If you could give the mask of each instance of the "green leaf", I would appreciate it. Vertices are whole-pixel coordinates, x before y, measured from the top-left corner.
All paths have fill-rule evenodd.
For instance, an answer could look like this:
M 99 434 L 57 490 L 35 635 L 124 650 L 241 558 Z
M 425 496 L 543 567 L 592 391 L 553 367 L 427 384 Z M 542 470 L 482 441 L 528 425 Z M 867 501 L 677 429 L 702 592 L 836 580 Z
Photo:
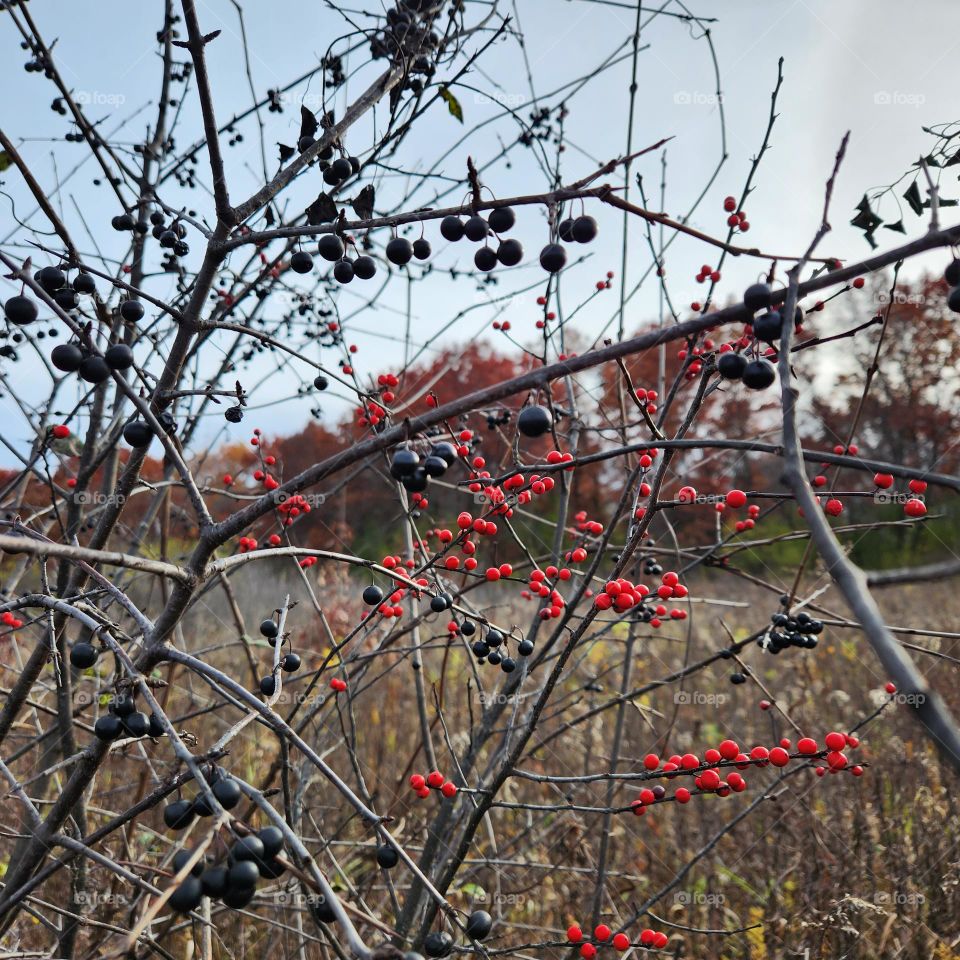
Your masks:
M 447 104 L 449 113 L 457 119 L 460 123 L 464 123 L 463 116 L 463 110 L 458 100 L 447 87 L 441 87 L 439 91 L 439 95 Z
M 8 154 L 4 150 L 0 154 L 0 172 L 7 170 L 12 164 L 12 160 Z

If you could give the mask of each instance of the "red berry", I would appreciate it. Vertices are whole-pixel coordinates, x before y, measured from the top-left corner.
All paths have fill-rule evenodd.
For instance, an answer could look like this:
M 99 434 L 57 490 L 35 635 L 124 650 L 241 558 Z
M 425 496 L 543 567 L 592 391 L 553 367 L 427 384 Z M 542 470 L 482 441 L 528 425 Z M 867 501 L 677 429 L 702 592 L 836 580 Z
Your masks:
M 908 484 L 910 491 L 915 494 L 921 494 L 925 492 L 927 488 L 927 482 L 919 479 L 911 479 Z
M 439 771 L 433 771 L 427 776 L 426 781 L 428 787 L 435 789 L 439 789 L 445 781 L 442 775 Z
M 70 436 L 70 430 L 67 426 L 60 424 L 51 427 L 51 432 L 54 438 L 59 439 L 64 439 Z
M 834 731 L 832 731 L 825 736 L 825 744 L 830 750 L 839 751 L 843 749 L 846 745 L 846 738 L 844 734 Z
M 885 691 L 891 695 L 895 693 L 897 689 L 895 684 L 889 681 L 885 686 Z
M 723 759 L 730 761 L 735 760 L 740 751 L 736 742 L 728 739 L 720 743 L 718 748 L 719 752 Z
M 624 951 L 628 949 L 630 945 L 630 940 L 624 933 L 619 933 L 614 936 L 612 943 L 617 950 Z M 855 770 L 860 768 L 853 768 Z
M 727 506 L 733 509 L 737 509 L 744 506 L 747 501 L 747 497 L 746 493 L 738 489 L 729 490 L 725 497 L 725 502 Z
M 450 781 L 446 781 L 442 785 L 440 789 L 443 796 L 449 799 L 456 795 L 457 791 L 456 785 Z
M 596 957 L 597 953 L 596 947 L 590 943 L 583 943 L 580 949 L 580 955 L 586 960 L 592 960 Z
M 650 753 L 645 756 L 643 763 L 646 770 L 653 770 L 658 768 L 660 762 L 659 755 L 652 753 Z
M 826 760 L 831 769 L 838 770 L 845 768 L 848 763 L 846 756 L 842 753 L 838 751 L 830 751 L 827 755 Z
M 781 747 L 775 747 L 770 751 L 769 758 L 771 764 L 776 767 L 781 767 L 786 766 L 789 761 L 789 755 L 786 750 Z
M 681 787 L 675 791 L 675 798 L 678 803 L 684 804 L 689 802 L 691 795 L 688 789 Z
M 609 926 L 605 924 L 599 924 L 594 931 L 594 936 L 596 940 L 604 942 L 610 938 L 612 932 Z
M 805 755 L 812 755 L 817 753 L 819 749 L 817 743 L 814 739 L 805 737 L 800 739 L 797 744 L 798 753 Z
M 583 936 L 581 928 L 574 924 L 567 928 L 567 938 L 570 943 L 578 943 L 582 940 Z
M 827 500 L 824 508 L 826 513 L 834 517 L 839 516 L 843 510 L 843 503 L 838 499 L 832 498 Z
M 904 505 L 904 512 L 906 516 L 913 518 L 918 518 L 926 515 L 927 509 L 923 501 L 915 498 L 910 498 Z

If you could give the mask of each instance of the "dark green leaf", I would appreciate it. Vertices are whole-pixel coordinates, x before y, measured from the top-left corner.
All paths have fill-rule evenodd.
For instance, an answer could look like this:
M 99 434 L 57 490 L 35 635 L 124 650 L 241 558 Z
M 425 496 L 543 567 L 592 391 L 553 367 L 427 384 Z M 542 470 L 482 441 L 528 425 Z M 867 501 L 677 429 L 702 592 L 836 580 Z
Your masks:
M 903 195 L 905 199 L 917 215 L 922 214 L 923 208 L 923 203 L 917 182 L 915 180 Z

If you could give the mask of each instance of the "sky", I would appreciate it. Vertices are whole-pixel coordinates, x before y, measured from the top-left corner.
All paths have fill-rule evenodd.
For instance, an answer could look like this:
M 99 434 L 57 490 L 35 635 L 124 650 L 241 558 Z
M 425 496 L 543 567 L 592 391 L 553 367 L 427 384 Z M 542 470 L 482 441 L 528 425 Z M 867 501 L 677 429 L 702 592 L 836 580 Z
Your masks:
M 740 193 L 766 128 L 779 57 L 785 60 L 772 137 L 746 208 L 752 229 L 740 242 L 785 255 L 802 253 L 819 223 L 826 180 L 842 137 L 850 130 L 849 148 L 835 188 L 830 233 L 819 252 L 853 262 L 871 253 L 861 232 L 848 224 L 863 193 L 897 182 L 936 141 L 921 129 L 957 120 L 955 63 L 960 42 L 960 11 L 952 0 L 907 4 L 899 0 L 733 0 L 680 4 L 668 0 L 661 9 L 716 19 L 707 25 L 716 53 L 723 103 L 703 29 L 675 17 L 653 16 L 654 3 L 642 12 L 632 136 L 635 151 L 669 137 L 667 146 L 636 161 L 652 209 L 660 209 L 660 181 L 665 169 L 664 212 L 683 217 L 704 189 L 722 154 L 720 111 L 725 119 L 726 160 L 689 223 L 714 236 L 725 235 L 724 196 Z M 511 17 L 512 34 L 494 43 L 453 89 L 464 114 L 461 125 L 440 101 L 424 116 L 393 160 L 405 173 L 383 171 L 377 181 L 378 209 L 394 209 L 409 192 L 409 206 L 463 201 L 462 188 L 448 192 L 448 178 L 461 178 L 469 154 L 480 166 L 485 187 L 498 197 L 543 192 L 550 185 L 529 149 L 496 159 L 519 129 L 503 107 L 528 117 L 534 97 L 555 105 L 563 88 L 613 57 L 615 65 L 566 91 L 565 151 L 560 158 L 561 180 L 572 182 L 626 151 L 630 113 L 630 41 L 637 18 L 632 3 L 574 0 L 511 0 L 498 9 Z M 155 109 L 159 73 L 155 39 L 163 4 L 146 2 L 46 0 L 28 5 L 65 78 L 89 116 L 127 148 L 142 137 Z M 471 273 L 472 245 L 447 245 L 432 226 L 436 274 L 416 285 L 395 276 L 375 309 L 361 309 L 369 292 L 355 284 L 340 291 L 338 308 L 358 349 L 355 366 L 364 376 L 395 368 L 402 351 L 408 292 L 412 338 L 423 354 L 479 337 L 504 346 L 490 320 L 510 319 L 519 341 L 533 337 L 533 291 L 493 307 Z M 85 146 L 61 142 L 70 125 L 50 109 L 53 88 L 39 75 L 24 72 L 20 39 L 8 15 L 0 16 L 0 79 L 7 94 L 0 109 L 0 124 L 50 193 L 86 256 L 120 257 L 123 239 L 108 227 L 118 203 L 106 187 L 92 185 L 97 172 Z M 252 86 L 258 97 L 311 69 L 328 48 L 345 49 L 346 18 L 366 27 L 360 1 L 342 6 L 309 0 L 244 5 Z M 615 289 L 590 301 L 571 324 L 590 342 L 616 323 L 619 283 L 632 291 L 651 266 L 645 224 L 634 217 L 627 225 L 626 274 L 621 269 L 624 222 L 620 213 L 594 202 L 586 209 L 600 221 L 600 237 L 564 275 L 562 292 L 568 308 L 579 303 L 608 269 L 616 272 Z M 198 2 L 201 27 L 223 32 L 207 49 L 217 118 L 222 123 L 252 103 L 240 23 L 230 0 Z M 244 376 L 258 425 L 289 434 L 309 419 L 311 400 L 290 400 L 292 378 L 272 376 L 274 358 L 263 357 Z M 0 247 L 11 256 L 27 256 L 29 234 L 15 219 L 47 231 L 15 170 L 1 174 Z M 686 237 L 670 246 L 666 259 L 671 296 L 683 317 L 705 289 L 694 281 L 701 263 L 716 261 L 716 251 Z M 263 184 L 264 171 L 256 123 L 239 125 L 244 141 L 224 148 L 232 201 L 242 200 Z M 543 211 L 530 206 L 519 211 L 516 232 L 528 253 L 523 266 L 499 277 L 497 297 L 543 281 L 535 256 L 547 237 Z M 289 91 L 282 114 L 263 112 L 268 175 L 276 170 L 276 142 L 296 142 L 299 103 L 321 108 L 317 80 Z M 903 216 L 908 236 L 878 230 L 881 250 L 923 233 L 928 225 L 897 200 L 910 179 L 882 200 L 878 211 L 889 222 Z M 623 322 L 628 333 L 657 320 L 661 306 L 655 279 L 649 276 L 629 299 Z M 732 298 L 766 271 L 767 262 L 743 257 L 725 262 L 717 298 Z M 48 386 L 34 360 L 0 366 L 8 385 L 23 399 L 36 403 Z M 7 389 L 0 401 L 2 436 L 19 449 L 30 433 Z M 350 151 L 363 156 L 386 120 L 382 109 L 362 119 L 346 138 Z M 203 136 L 193 84 L 179 110 L 178 146 Z M 213 203 L 203 187 L 188 193 L 171 185 L 164 199 L 209 219 Z M 285 197 L 290 216 L 304 209 L 322 186 L 316 174 L 299 179 Z M 334 106 L 339 111 L 383 67 L 350 60 L 358 69 Z M 232 428 L 216 413 L 200 434 L 208 442 L 246 437 L 249 421 Z M 946 255 L 930 253 L 907 271 L 942 270 Z M 939 172 L 943 197 L 960 196 L 952 167 Z M 149 280 L 149 291 L 162 297 L 173 290 L 168 275 Z M 325 397 L 324 416 L 337 418 L 345 407 Z M 188 263 L 197 264 L 202 238 L 193 235 Z M 474 51 L 491 39 L 488 30 L 467 43 Z M 475 21 L 487 6 L 469 2 L 468 17 Z M 443 272 L 454 265 L 468 272 L 454 281 Z M 17 462 L 9 450 L 0 448 L 0 466 Z M 634 182 L 629 199 L 641 202 Z

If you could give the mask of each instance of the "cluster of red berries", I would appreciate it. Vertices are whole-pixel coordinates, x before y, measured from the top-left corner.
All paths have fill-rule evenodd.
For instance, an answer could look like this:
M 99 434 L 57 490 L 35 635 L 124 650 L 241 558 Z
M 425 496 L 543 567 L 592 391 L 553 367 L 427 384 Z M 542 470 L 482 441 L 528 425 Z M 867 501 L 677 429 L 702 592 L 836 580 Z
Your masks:
M 729 214 L 727 221 L 728 226 L 734 229 L 738 229 L 742 232 L 748 232 L 750 225 L 743 210 L 738 210 L 736 199 L 732 196 L 728 196 L 724 199 L 723 210 Z
M 606 289 L 610 289 L 612 286 L 611 282 L 615 275 L 613 271 L 607 271 L 605 278 L 597 281 L 595 285 L 597 291 L 602 291 Z
M 699 358 L 713 350 L 715 346 L 713 339 L 706 338 L 701 346 L 693 346 L 689 349 L 683 348 L 678 350 L 677 357 L 682 363 L 689 356 L 696 358 L 691 361 L 684 374 L 685 378 L 689 381 L 694 379 L 703 370 L 703 364 Z M 701 308 L 700 302 L 694 301 L 691 305 L 691 309 L 699 312 Z
M 358 425 L 363 427 L 368 426 L 377 427 L 387 416 L 387 412 L 381 405 L 376 402 L 371 400 L 367 400 L 362 407 L 358 408 L 357 413 L 357 421 Z M 344 373 L 353 373 L 352 368 L 346 366 L 342 368 Z M 384 397 L 385 402 L 389 402 L 385 396 Z
M 452 781 L 446 780 L 440 772 L 435 770 L 430 773 L 425 777 L 420 774 L 413 774 L 409 779 L 409 784 L 421 799 L 426 798 L 432 790 L 438 790 L 443 797 L 450 799 L 457 795 L 458 789 Z
M 612 608 L 619 612 L 624 612 L 636 606 L 644 606 L 644 618 L 654 629 L 662 624 L 662 618 L 668 616 L 676 621 L 687 618 L 687 611 L 677 608 L 670 610 L 662 603 L 652 607 L 646 607 L 647 599 L 652 591 L 644 584 L 634 584 L 623 577 L 606 583 L 603 591 L 596 596 L 594 604 L 598 610 L 608 610 Z M 655 594 L 658 599 L 663 600 L 686 597 L 688 593 L 687 587 L 679 583 L 677 572 L 669 571 L 663 574 L 661 585 L 657 587 Z
M 825 750 L 813 738 L 803 737 L 797 741 L 795 754 L 789 753 L 793 746 L 791 739 L 784 738 L 772 749 L 758 744 L 745 754 L 735 740 L 725 739 L 717 747 L 706 750 L 702 759 L 696 754 L 673 755 L 664 763 L 656 753 L 650 753 L 645 756 L 643 766 L 650 776 L 661 776 L 669 780 L 682 775 L 694 775 L 694 786 L 700 794 L 712 793 L 722 798 L 747 789 L 747 781 L 738 771 L 752 767 L 784 767 L 793 759 L 809 759 L 822 755 L 826 761 L 827 767 L 816 767 L 817 776 L 822 776 L 827 772 L 835 773 L 848 769 L 853 776 L 860 777 L 865 769 L 858 765 L 851 766 L 843 750 L 859 748 L 860 741 L 852 735 L 832 731 L 825 736 Z M 638 816 L 643 815 L 650 806 L 668 800 L 665 788 L 659 784 L 649 788 L 642 788 L 630 806 L 633 813 Z M 679 804 L 687 804 L 694 794 L 687 787 L 677 787 L 672 799 Z M 737 770 L 729 772 L 724 780 L 717 768 L 724 764 L 736 766 Z
M 718 282 L 721 278 L 720 272 L 709 265 L 703 264 L 699 272 L 696 276 L 697 283 L 702 283 L 709 279 L 714 283 Z
M 920 499 L 927 489 L 927 481 L 915 478 L 908 481 L 908 489 L 914 496 L 905 500 L 903 504 L 904 514 L 908 517 L 915 519 L 925 516 L 927 512 L 926 504 Z M 876 491 L 886 491 L 893 487 L 895 480 L 894 475 L 878 472 L 872 477 Z M 830 516 L 837 517 L 843 512 L 844 506 L 842 500 L 831 496 L 823 504 L 824 511 Z M 858 453 L 858 445 L 852 444 L 846 447 L 837 443 L 832 450 L 838 455 L 848 454 L 854 456 Z M 814 488 L 820 488 L 827 485 L 828 478 L 822 473 L 813 477 L 811 483 Z M 828 469 L 829 464 L 822 464 L 823 469 Z M 817 503 L 821 502 L 818 496 Z
M 537 597 L 544 600 L 545 604 L 541 609 L 539 615 L 542 620 L 555 619 L 560 617 L 565 606 L 565 600 L 556 587 L 551 585 L 559 580 L 568 581 L 572 575 L 569 568 L 558 569 L 555 565 L 551 565 L 543 570 L 537 569 L 531 571 L 528 582 L 528 589 L 521 590 L 521 596 L 525 599 L 531 599 Z
M 652 949 L 661 949 L 667 945 L 668 939 L 666 934 L 650 929 L 644 929 L 641 933 L 637 944 L 632 944 L 628 936 L 622 932 L 612 935 L 612 930 L 605 924 L 600 924 L 593 930 L 593 941 L 584 941 L 584 935 L 582 929 L 578 924 L 574 923 L 567 930 L 567 941 L 572 944 L 581 944 L 579 954 L 586 960 L 593 960 L 598 952 L 597 947 L 609 943 L 616 949 L 620 951 L 626 951 L 632 946 L 639 946 Z
M 290 526 L 299 515 L 310 513 L 312 508 L 308 501 L 302 496 L 298 494 L 293 494 L 282 501 L 277 507 L 278 512 L 282 514 L 284 518 L 282 522 L 284 526 Z
M 7 627 L 14 629 L 20 629 L 23 625 L 23 621 L 19 619 L 10 611 L 5 611 L 0 617 L 0 623 Z
M 392 388 L 396 388 L 399 384 L 399 379 L 396 375 L 391 373 L 378 376 L 378 385 L 382 388 L 380 395 L 384 403 L 391 403 L 397 398 Z
M 330 680 L 330 688 L 339 693 L 347 690 L 347 682 L 340 678 L 335 677 Z

